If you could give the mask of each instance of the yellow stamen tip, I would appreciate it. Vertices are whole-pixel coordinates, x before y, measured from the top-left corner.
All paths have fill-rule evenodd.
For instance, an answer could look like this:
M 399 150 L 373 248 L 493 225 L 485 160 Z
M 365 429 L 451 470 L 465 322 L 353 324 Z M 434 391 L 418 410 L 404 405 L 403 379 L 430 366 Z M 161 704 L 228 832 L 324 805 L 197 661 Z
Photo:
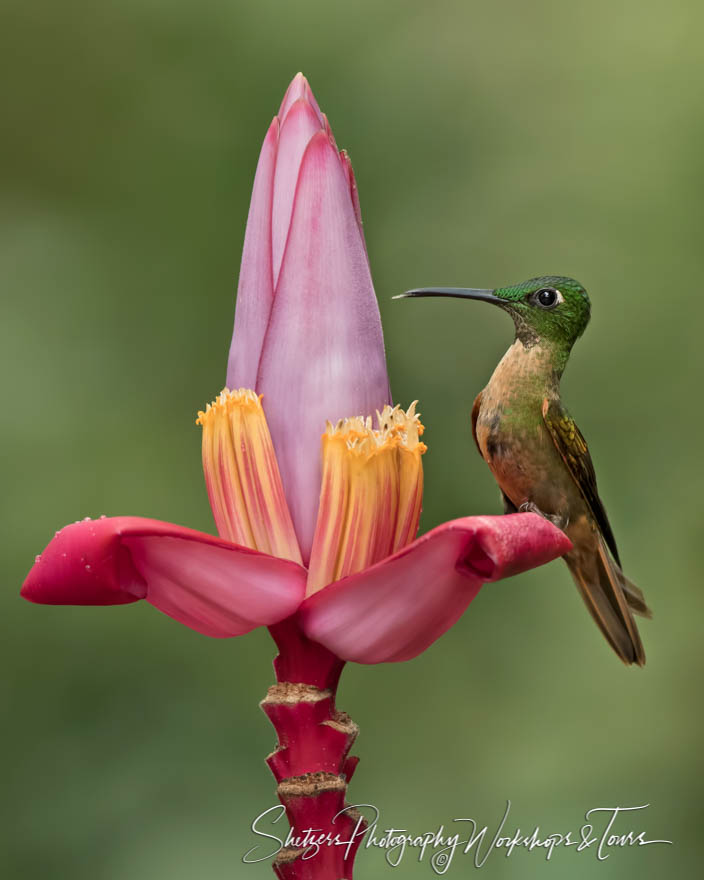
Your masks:
M 205 411 L 199 411 L 196 424 L 204 426 L 207 420 L 229 413 L 235 407 L 252 407 L 256 409 L 261 409 L 261 402 L 263 395 L 257 395 L 253 390 L 242 388 L 234 390 L 224 388 L 214 401 L 208 404 Z
M 419 416 L 414 410 L 418 401 L 414 401 L 406 411 L 398 405 L 394 406 L 386 405 L 381 412 L 376 412 L 377 427 L 373 429 L 371 417 L 358 416 L 339 420 L 334 426 L 328 421 L 323 438 L 327 443 L 332 439 L 344 441 L 348 449 L 359 455 L 370 455 L 385 449 L 396 447 L 412 450 L 417 449 L 422 455 L 428 447 L 418 442 L 418 437 L 425 431 Z

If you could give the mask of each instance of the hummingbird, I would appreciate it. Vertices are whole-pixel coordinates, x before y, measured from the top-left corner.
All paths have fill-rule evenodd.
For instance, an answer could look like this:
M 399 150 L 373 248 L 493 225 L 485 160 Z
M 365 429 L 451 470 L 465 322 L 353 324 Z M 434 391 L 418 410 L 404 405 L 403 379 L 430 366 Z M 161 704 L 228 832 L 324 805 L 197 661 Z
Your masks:
M 588 610 L 611 647 L 625 664 L 645 665 L 645 654 L 633 615 L 652 616 L 640 589 L 624 575 L 614 535 L 598 492 L 594 467 L 585 439 L 560 399 L 560 381 L 574 344 L 588 326 L 591 307 L 587 292 L 579 282 L 563 276 L 543 276 L 498 289 L 428 288 L 410 290 L 394 298 L 440 296 L 476 300 L 497 305 L 513 318 L 516 336 L 485 387 L 475 399 L 471 415 L 472 434 L 501 491 L 505 513 L 536 511 L 566 533 L 574 547 L 564 558 Z

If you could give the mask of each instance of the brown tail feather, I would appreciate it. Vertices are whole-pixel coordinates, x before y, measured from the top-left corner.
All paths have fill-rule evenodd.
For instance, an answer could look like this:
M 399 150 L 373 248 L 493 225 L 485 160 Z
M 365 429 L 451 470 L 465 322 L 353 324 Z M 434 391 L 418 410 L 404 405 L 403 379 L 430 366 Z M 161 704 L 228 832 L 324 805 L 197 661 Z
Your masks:
M 649 610 L 638 588 L 630 583 L 610 556 L 601 535 L 596 535 L 597 546 L 577 548 L 565 557 L 567 563 L 588 609 L 607 640 L 624 663 L 644 666 L 645 654 L 630 606 L 640 613 L 648 614 Z
M 653 615 L 652 611 L 647 604 L 641 590 L 621 572 L 619 568 L 623 589 L 630 609 L 635 613 L 646 618 L 651 619 Z

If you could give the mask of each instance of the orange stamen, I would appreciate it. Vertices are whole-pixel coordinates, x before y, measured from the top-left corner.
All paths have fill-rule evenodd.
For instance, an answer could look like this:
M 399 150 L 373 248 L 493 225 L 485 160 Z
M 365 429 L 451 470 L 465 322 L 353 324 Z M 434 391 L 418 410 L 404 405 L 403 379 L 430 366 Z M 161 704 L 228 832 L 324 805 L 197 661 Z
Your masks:
M 312 594 L 327 584 L 374 564 L 412 541 L 417 531 L 421 507 L 423 481 L 421 457 L 427 446 L 418 440 L 423 428 L 415 411 L 415 401 L 408 410 L 387 406 L 377 416 L 377 427 L 373 429 L 371 417 L 343 419 L 334 426 L 329 423 L 322 438 L 323 473 L 318 518 L 310 561 L 307 594 Z
M 301 556 L 283 488 L 278 465 L 260 397 L 248 389 L 231 390 L 224 389 L 214 402 L 198 413 L 197 423 L 203 427 L 202 449 L 203 465 L 209 498 L 220 536 L 234 542 L 273 555 L 301 562 Z

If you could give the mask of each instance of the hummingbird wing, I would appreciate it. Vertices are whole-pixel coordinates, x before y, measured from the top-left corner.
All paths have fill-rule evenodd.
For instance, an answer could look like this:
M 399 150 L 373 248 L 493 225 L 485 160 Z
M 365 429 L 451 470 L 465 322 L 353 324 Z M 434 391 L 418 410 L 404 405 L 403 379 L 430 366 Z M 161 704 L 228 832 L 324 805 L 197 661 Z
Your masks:
M 545 399 L 542 408 L 543 419 L 557 449 L 587 505 L 598 529 L 595 546 L 583 541 L 565 558 L 589 611 L 607 640 L 625 663 L 645 664 L 645 654 L 632 611 L 650 617 L 650 611 L 640 590 L 626 578 L 621 570 L 616 543 L 603 505 L 598 495 L 595 472 L 586 442 L 577 425 L 558 400 Z
M 591 511 L 608 547 L 616 562 L 621 565 L 615 539 L 603 504 L 598 494 L 595 471 L 586 442 L 575 422 L 565 409 L 560 400 L 550 400 L 546 398 L 543 403 L 542 412 L 544 421 L 558 451 Z
M 479 392 L 474 401 L 471 416 L 471 423 L 472 435 L 475 443 L 480 454 L 483 457 L 477 436 L 476 427 L 478 417 L 481 405 L 482 397 L 483 392 Z

